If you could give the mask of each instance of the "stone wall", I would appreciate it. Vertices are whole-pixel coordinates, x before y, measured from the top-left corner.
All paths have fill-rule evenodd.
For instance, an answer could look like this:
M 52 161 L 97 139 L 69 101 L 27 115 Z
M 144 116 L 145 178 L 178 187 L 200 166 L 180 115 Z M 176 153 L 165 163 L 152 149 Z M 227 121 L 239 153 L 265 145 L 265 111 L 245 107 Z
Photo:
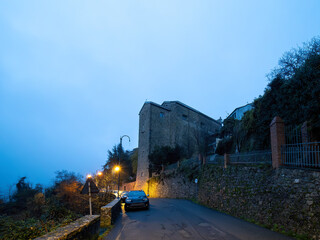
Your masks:
M 114 200 L 105 206 L 101 207 L 101 211 L 100 226 L 103 228 L 105 228 L 109 226 L 114 223 L 116 219 L 119 215 L 121 211 L 121 201 L 120 199 L 116 199 Z
M 52 240 L 50 239 L 61 240 L 75 239 L 82 240 L 92 240 L 97 239 L 99 235 L 100 221 L 100 215 L 87 215 L 81 218 L 80 218 L 64 227 L 61 227 L 47 234 L 37 238 L 34 240 Z
M 197 194 L 196 183 L 192 184 L 189 180 L 181 175 L 178 176 L 166 178 L 168 177 L 155 177 L 151 178 L 148 182 L 148 188 L 143 190 L 149 195 L 150 198 L 177 198 L 192 199 L 196 198 Z
M 203 169 L 199 189 L 199 201 L 206 205 L 228 214 L 254 222 L 277 231 L 284 231 L 288 233 L 305 234 L 314 239 L 320 239 L 320 172 L 304 170 L 280 168 L 273 171 L 270 165 L 250 166 L 230 166 L 226 169 L 213 165 L 209 165 Z
M 197 199 L 200 203 L 231 215 L 237 217 L 250 221 L 279 232 L 285 232 L 294 236 L 306 236 L 310 239 L 320 239 L 320 172 L 297 169 L 280 168 L 273 171 L 271 164 L 247 165 L 231 165 L 226 168 L 212 164 L 207 164 L 198 171 L 195 167 L 193 171 L 185 169 L 183 171 L 179 170 L 161 177 L 153 178 L 149 181 L 149 193 L 151 197 L 182 198 Z M 199 179 L 199 189 L 197 189 L 194 180 L 198 175 Z
M 128 183 L 124 183 L 120 186 L 120 190 L 125 191 L 131 191 L 135 189 L 136 182 L 132 182 Z

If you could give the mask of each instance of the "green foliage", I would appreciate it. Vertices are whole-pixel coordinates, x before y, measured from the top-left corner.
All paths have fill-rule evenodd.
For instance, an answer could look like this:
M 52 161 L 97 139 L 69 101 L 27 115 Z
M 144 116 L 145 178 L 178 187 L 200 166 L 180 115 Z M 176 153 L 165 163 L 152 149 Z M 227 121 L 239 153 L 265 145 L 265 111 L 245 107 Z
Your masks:
M 266 89 L 264 95 L 254 101 L 254 109 L 252 114 L 255 124 L 249 125 L 248 128 L 252 129 L 251 133 L 257 140 L 261 148 L 270 146 L 269 125 L 274 116 L 279 116 L 285 121 L 286 125 L 296 125 L 301 124 L 305 121 L 308 121 L 315 138 L 319 139 L 320 118 L 320 38 L 315 38 L 309 43 L 300 48 L 289 51 L 279 60 L 279 68 L 273 71 L 271 80 Z
M 89 214 L 88 196 L 79 194 L 83 185 L 81 181 L 81 176 L 77 175 L 72 172 L 64 171 L 60 171 L 56 173 L 56 178 L 53 186 L 47 189 L 45 196 L 42 192 L 42 188 L 38 185 L 34 188 L 27 182 L 25 177 L 20 179 L 16 186 L 17 189 L 11 198 L 9 202 L 0 204 L 0 239 L 32 239 L 53 230 L 58 227 L 66 225 L 85 214 Z M 105 205 L 115 198 L 113 195 L 102 193 L 100 194 L 94 194 L 92 200 L 94 214 L 99 214 L 101 206 Z
M 137 148 L 133 150 L 133 153 L 130 157 L 132 164 L 132 172 L 135 177 L 137 173 L 138 157 L 138 148 Z
M 41 225 L 41 222 L 31 218 L 25 221 L 15 221 L 11 218 L 9 217 L 5 217 L 1 216 L 0 219 L 0 239 L 6 240 L 27 239 L 32 239 L 37 237 L 41 235 L 41 234 L 45 234 L 45 232 Z
M 241 152 L 245 143 L 247 134 L 249 130 L 247 128 L 243 121 L 242 121 L 235 119 L 229 118 L 231 119 L 226 119 L 224 120 L 222 130 L 221 128 L 221 133 L 224 138 L 218 145 L 216 153 L 217 153 L 221 155 L 225 153 L 231 153 L 231 151 Z
M 232 151 L 233 141 L 232 137 L 226 137 L 222 139 L 219 143 L 216 150 L 216 154 L 223 155 L 226 153 L 231 153 Z
M 68 224 L 76 219 L 74 216 L 70 216 L 66 215 L 61 223 L 51 220 L 43 221 L 40 219 L 30 218 L 23 220 L 17 220 L 12 217 L 8 216 L 0 216 L 0 239 L 6 240 L 29 239 L 33 239 L 56 229 L 57 228 Z
M 176 162 L 180 160 L 183 156 L 183 152 L 181 147 L 177 145 L 174 148 L 169 146 L 161 146 L 163 147 L 156 146 L 152 153 L 148 156 L 150 161 L 150 165 L 149 167 L 152 172 L 154 172 L 159 173 L 162 169 L 163 167 Z

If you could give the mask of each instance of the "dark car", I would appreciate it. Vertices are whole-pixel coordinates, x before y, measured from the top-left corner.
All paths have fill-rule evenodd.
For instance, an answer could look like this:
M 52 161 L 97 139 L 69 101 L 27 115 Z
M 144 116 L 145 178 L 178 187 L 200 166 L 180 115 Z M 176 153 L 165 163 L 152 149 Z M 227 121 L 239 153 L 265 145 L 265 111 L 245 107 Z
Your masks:
M 131 191 L 129 192 L 125 201 L 125 210 L 128 211 L 129 209 L 140 208 L 149 209 L 149 200 L 147 196 L 144 191 L 140 190 L 136 191 Z
M 123 191 L 121 194 L 121 202 L 124 203 L 127 197 L 128 193 L 127 191 Z

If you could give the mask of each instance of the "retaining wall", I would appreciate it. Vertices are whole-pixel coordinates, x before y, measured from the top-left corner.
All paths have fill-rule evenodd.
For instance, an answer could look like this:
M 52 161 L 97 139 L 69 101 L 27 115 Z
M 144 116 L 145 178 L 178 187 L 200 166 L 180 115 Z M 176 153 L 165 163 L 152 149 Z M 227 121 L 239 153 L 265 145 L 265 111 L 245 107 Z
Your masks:
M 101 213 L 100 226 L 103 228 L 105 228 L 109 226 L 114 223 L 116 219 L 119 215 L 121 211 L 121 201 L 120 199 L 116 199 L 114 200 L 105 206 L 101 207 Z
M 221 166 L 211 164 L 203 166 L 201 170 L 186 177 L 180 173 L 172 174 L 163 178 L 160 177 L 151 179 L 149 185 L 149 193 L 151 197 L 180 198 L 197 198 L 199 202 L 207 206 L 237 217 L 250 221 L 279 232 L 285 232 L 293 235 L 297 234 L 313 239 L 320 239 L 320 172 L 307 170 L 282 168 L 273 170 L 271 165 L 262 164 L 256 165 L 232 165 L 225 169 Z M 197 189 L 194 178 L 199 176 L 199 189 Z
M 61 227 L 47 234 L 37 238 L 34 240 L 67 240 L 71 239 L 84 240 L 92 240 L 97 239 L 99 235 L 100 221 L 100 215 L 87 215 L 83 217 L 82 217 L 71 223 L 63 227 Z

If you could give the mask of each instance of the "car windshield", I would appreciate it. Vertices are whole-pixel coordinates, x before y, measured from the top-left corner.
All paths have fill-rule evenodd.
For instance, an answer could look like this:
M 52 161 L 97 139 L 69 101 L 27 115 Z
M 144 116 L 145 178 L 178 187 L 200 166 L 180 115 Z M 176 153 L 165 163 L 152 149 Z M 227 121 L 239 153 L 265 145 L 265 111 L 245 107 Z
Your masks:
M 142 191 L 131 191 L 130 193 L 129 191 L 128 197 L 146 197 L 145 193 Z

